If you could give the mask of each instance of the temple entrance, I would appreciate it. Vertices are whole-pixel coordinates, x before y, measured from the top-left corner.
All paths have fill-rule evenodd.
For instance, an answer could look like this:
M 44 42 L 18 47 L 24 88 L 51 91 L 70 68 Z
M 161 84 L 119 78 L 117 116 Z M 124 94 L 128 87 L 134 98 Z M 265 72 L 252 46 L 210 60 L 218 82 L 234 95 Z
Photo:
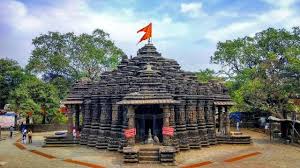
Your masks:
M 147 139 L 149 135 L 149 130 L 151 130 L 151 133 L 153 139 L 156 135 L 161 143 L 163 140 L 162 134 L 163 118 L 163 111 L 160 107 L 159 105 L 141 105 L 135 110 L 135 114 L 136 132 L 137 130 L 136 139 L 136 143 L 144 143 Z

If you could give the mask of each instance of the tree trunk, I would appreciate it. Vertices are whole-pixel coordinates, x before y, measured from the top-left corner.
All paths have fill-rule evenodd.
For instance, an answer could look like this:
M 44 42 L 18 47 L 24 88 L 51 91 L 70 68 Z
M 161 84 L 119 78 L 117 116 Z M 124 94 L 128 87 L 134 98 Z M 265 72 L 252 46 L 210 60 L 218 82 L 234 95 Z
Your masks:
M 42 124 L 46 124 L 46 115 L 43 115 L 43 117 Z

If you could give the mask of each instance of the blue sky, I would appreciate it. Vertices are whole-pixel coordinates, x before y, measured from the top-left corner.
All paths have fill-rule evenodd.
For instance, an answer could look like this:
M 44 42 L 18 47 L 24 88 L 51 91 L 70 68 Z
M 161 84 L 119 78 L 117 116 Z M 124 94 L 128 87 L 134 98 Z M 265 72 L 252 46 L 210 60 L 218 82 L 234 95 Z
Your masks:
M 68 32 L 72 31 L 76 33 L 91 33 L 95 28 L 100 28 L 109 33 L 116 44 L 119 47 L 129 56 L 135 56 L 137 50 L 144 44 L 135 45 L 142 35 L 135 32 L 152 21 L 153 25 L 153 42 L 159 51 L 164 57 L 176 59 L 181 65 L 183 69 L 191 71 L 208 68 L 218 69 L 218 66 L 209 64 L 210 56 L 212 56 L 216 48 L 218 41 L 223 41 L 246 36 L 252 36 L 257 32 L 261 31 L 270 27 L 290 29 L 295 26 L 300 26 L 300 0 L 189 0 L 183 0 L 181 1 L 169 0 L 71 0 L 0 0 L 0 58 L 6 57 L 17 60 L 22 66 L 26 65 L 30 56 L 32 49 L 31 40 L 40 34 L 50 31 Z

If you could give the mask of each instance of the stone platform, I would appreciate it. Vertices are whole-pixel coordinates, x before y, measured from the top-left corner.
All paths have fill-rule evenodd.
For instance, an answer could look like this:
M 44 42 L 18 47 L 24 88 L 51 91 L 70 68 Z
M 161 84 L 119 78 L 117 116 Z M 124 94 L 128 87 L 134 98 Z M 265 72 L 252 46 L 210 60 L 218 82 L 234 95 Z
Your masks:
M 64 135 L 58 135 L 60 136 L 54 135 L 56 136 L 46 136 L 45 138 L 43 147 L 67 147 L 74 146 L 78 144 L 79 144 L 79 140 L 75 139 L 72 137 Z
M 219 144 L 248 144 L 252 143 L 252 141 L 251 137 L 247 135 L 243 135 L 243 133 L 241 132 L 230 132 L 230 135 L 221 135 L 217 136 L 217 140 Z

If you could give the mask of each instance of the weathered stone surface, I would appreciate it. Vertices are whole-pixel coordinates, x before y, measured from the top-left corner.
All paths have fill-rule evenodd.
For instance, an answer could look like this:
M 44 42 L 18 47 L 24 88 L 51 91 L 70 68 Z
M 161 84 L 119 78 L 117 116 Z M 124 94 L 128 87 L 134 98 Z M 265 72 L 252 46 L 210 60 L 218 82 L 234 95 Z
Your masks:
M 226 89 L 223 85 L 213 81 L 206 83 L 199 83 L 195 73 L 182 71 L 179 65 L 175 60 L 162 57 L 157 51 L 153 44 L 147 44 L 137 51 L 137 56 L 130 59 L 126 56 L 122 57 L 122 61 L 115 70 L 102 73 L 99 80 L 95 81 L 82 81 L 75 84 L 72 89 L 69 96 L 66 100 L 69 104 L 82 102 L 80 109 L 84 115 L 80 144 L 96 147 L 100 149 L 117 150 L 126 154 L 133 149 L 126 146 L 133 147 L 138 141 L 135 137 L 125 138 L 124 133 L 125 129 L 140 129 L 136 126 L 141 118 L 145 120 L 143 113 L 136 114 L 135 110 L 144 105 L 148 107 L 155 106 L 161 109 L 159 113 L 151 113 L 153 124 L 157 121 L 162 121 L 161 127 L 170 127 L 174 128 L 174 136 L 162 135 L 161 128 L 156 128 L 155 133 L 161 136 L 162 145 L 173 146 L 171 149 L 176 151 L 216 144 L 217 143 L 216 132 L 216 123 L 215 114 L 218 113 L 218 109 L 225 109 L 222 115 L 221 122 L 224 126 L 225 134 L 229 133 L 229 123 L 228 112 L 226 104 L 231 101 Z M 129 162 L 135 162 L 137 158 L 136 159 L 134 154 L 123 158 Z M 165 154 L 162 151 L 162 156 L 173 156 L 173 154 Z M 170 161 L 173 159 L 167 158 L 161 160 Z

